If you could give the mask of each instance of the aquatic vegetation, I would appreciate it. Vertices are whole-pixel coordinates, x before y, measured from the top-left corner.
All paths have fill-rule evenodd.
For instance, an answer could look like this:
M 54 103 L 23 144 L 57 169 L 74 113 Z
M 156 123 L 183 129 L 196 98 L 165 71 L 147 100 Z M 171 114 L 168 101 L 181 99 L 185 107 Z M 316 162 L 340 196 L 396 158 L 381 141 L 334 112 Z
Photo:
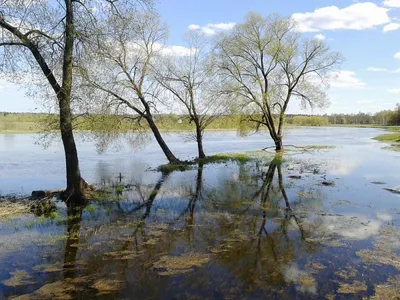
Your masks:
M 392 144 L 389 146 L 382 147 L 383 150 L 387 150 L 396 152 L 400 152 L 400 144 L 398 143 L 394 144 Z
M 59 263 L 54 263 L 56 264 L 47 264 L 34 266 L 32 269 L 33 270 L 40 273 L 46 273 L 59 272 L 63 270 L 63 264 Z
M 0 220 L 4 220 L 17 217 L 24 214 L 28 214 L 30 208 L 28 203 L 19 201 L 17 202 L 13 202 L 5 200 L 1 200 L 0 203 Z
M 88 205 L 85 209 L 87 211 L 91 213 L 95 211 L 96 209 L 96 207 L 92 205 Z
M 327 267 L 324 265 L 318 262 L 309 262 L 305 267 L 308 273 L 313 274 L 315 274 L 322 270 L 326 269 Z
M 2 283 L 7 286 L 14 287 L 31 284 L 32 284 L 36 283 L 34 282 L 32 277 L 27 271 L 23 270 L 17 270 L 9 274 L 12 275 L 12 277 L 8 279 L 3 281 Z
M 265 152 L 259 151 L 248 151 L 250 152 L 234 153 L 226 153 L 218 154 L 206 157 L 205 159 L 201 160 L 201 162 L 206 163 L 220 163 L 230 161 L 236 161 L 234 162 L 244 163 L 252 161 L 258 159 L 262 156 L 266 156 Z
M 385 265 L 392 266 L 400 270 L 400 257 L 399 253 L 400 239 L 400 232 L 398 228 L 394 226 L 384 226 L 379 232 L 380 234 L 374 244 L 374 249 L 366 249 L 355 252 L 362 260 L 365 264 L 372 265 Z
M 354 281 L 354 282 L 350 284 L 346 283 L 340 283 L 339 287 L 337 291 L 338 293 L 343 294 L 355 294 L 367 290 L 367 286 L 365 283 L 358 281 Z
M 170 290 L 185 298 L 201 296 L 212 298 L 208 291 L 213 290 L 226 298 L 263 298 L 286 297 L 311 298 L 326 294 L 326 299 L 356 296 L 372 297 L 374 284 L 376 299 L 385 293 L 394 295 L 397 287 L 386 278 L 365 277 L 376 270 L 367 263 L 351 262 L 354 255 L 372 251 L 374 255 L 390 252 L 390 259 L 373 258 L 371 265 L 395 266 L 400 240 L 397 226 L 383 226 L 392 223 L 396 216 L 386 207 L 379 211 L 368 210 L 369 215 L 361 215 L 366 203 L 346 200 L 347 195 L 337 194 L 343 183 L 329 190 L 319 184 L 325 175 L 313 174 L 313 169 L 318 168 L 324 174 L 324 164 L 293 159 L 282 162 L 278 159 L 268 164 L 257 160 L 244 163 L 226 163 L 206 165 L 186 173 L 173 173 L 167 176 L 149 172 L 155 179 L 131 185 L 128 199 L 92 200 L 91 204 L 74 213 L 60 205 L 54 219 L 43 216 L 4 224 L 5 232 L 15 224 L 22 230 L 13 236 L 32 235 L 32 241 L 27 242 L 28 250 L 38 254 L 33 263 L 25 261 L 26 250 L 23 246 L 20 253 L 7 250 L 21 263 L 17 268 L 25 270 L 14 290 L 7 289 L 7 297 L 30 292 L 34 279 L 47 277 L 49 282 L 64 274 L 64 280 L 54 282 L 53 290 L 46 284 L 35 292 L 25 295 L 26 299 L 75 298 L 81 291 L 85 296 L 105 297 L 137 295 L 156 299 L 163 298 L 155 291 L 143 291 L 143 282 L 149 286 L 163 286 L 177 279 Z M 290 180 L 285 172 L 289 167 L 293 174 L 301 174 L 302 180 Z M 5 264 L 7 271 L 5 278 L 10 281 L 16 267 Z M 137 287 L 126 283 L 128 279 L 140 283 Z M 388 276 L 396 275 L 394 268 L 389 268 Z M 37 288 L 44 283 L 36 282 Z M 370 188 L 379 189 L 367 183 Z M 6 252 L 0 248 L 0 255 Z M 388 193 L 388 197 L 397 197 Z
M 13 298 L 14 299 L 20 300 L 39 299 L 43 299 L 47 300 L 54 299 L 69 300 L 75 298 L 71 295 L 75 292 L 80 291 L 75 286 L 65 281 L 57 281 L 57 282 L 46 284 L 36 291 L 32 293 Z
M 386 283 L 382 284 L 375 285 L 375 295 L 371 297 L 371 299 L 376 300 L 398 299 L 399 299 L 400 291 L 400 276 L 396 276 L 394 277 L 390 277 Z
M 97 294 L 98 296 L 110 293 L 118 292 L 123 284 L 123 282 L 119 280 L 111 279 L 100 279 L 90 286 L 95 289 L 100 293 Z
M 117 195 L 121 195 L 122 194 L 124 190 L 124 186 L 122 185 L 118 185 L 116 186 L 115 187 L 115 192 Z
M 287 283 L 291 283 L 296 285 L 296 289 L 299 291 L 307 293 L 316 294 L 317 292 L 317 284 L 315 278 L 305 271 L 300 269 L 299 268 L 296 264 L 293 264 L 286 268 L 285 268 L 283 272 L 284 278 Z
M 302 147 L 306 150 L 326 150 L 335 149 L 336 147 L 337 146 L 329 145 L 309 145 L 304 147 Z
M 194 267 L 200 267 L 209 262 L 210 260 L 210 255 L 208 254 L 189 252 L 190 253 L 185 253 L 179 256 L 164 256 L 160 257 L 159 261 L 155 262 L 152 266 L 156 269 L 164 269 L 158 271 L 159 275 L 163 276 L 167 276 L 180 274 L 190 272 L 192 271 Z
M 400 142 L 400 133 L 398 132 L 394 133 L 392 133 L 380 135 L 372 138 L 374 140 L 380 141 L 383 142 Z
M 354 279 L 358 274 L 358 272 L 353 266 L 349 265 L 345 267 L 347 268 L 338 270 L 333 274 L 340 278 L 344 280 Z
M 192 169 L 192 164 L 186 163 L 168 163 L 170 164 L 165 164 L 158 167 L 157 170 L 158 171 L 164 174 L 168 174 L 175 171 L 179 171 L 182 172 L 187 171 Z

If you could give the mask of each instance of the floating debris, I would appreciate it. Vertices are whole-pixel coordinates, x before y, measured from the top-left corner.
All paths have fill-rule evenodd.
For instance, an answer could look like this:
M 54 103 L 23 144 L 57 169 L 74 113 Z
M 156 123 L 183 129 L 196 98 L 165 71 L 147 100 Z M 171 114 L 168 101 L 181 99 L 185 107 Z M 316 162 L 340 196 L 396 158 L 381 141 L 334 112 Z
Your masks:
M 385 188 L 383 189 L 388 191 L 396 194 L 400 194 L 400 187 L 396 187 L 392 188 Z

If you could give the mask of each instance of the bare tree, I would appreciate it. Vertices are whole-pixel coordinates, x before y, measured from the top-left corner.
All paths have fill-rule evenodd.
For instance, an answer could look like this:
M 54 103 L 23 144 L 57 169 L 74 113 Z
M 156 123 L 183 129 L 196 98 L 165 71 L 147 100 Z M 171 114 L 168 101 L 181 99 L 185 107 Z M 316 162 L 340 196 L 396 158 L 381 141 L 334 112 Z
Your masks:
M 1 17 L 0 24 L 2 31 L 0 46 L 5 47 L 2 51 L 5 56 L 5 63 L 1 66 L 6 68 L 8 63 L 11 70 L 18 64 L 28 64 L 27 71 L 42 72 L 56 95 L 59 108 L 59 125 L 65 153 L 67 181 L 66 197 L 73 203 L 81 202 L 83 198 L 83 181 L 81 177 L 77 152 L 72 127 L 71 97 L 74 42 L 75 38 L 74 11 L 74 0 L 65 0 L 63 4 L 52 4 L 46 1 L 4 1 L 0 2 Z M 19 51 L 19 55 L 25 58 L 25 62 L 18 61 L 14 51 Z M 61 62 L 61 70 L 58 64 L 58 58 Z
M 215 93 L 215 84 L 217 77 L 210 65 L 210 42 L 203 34 L 191 31 L 187 33 L 185 37 L 187 52 L 181 56 L 170 56 L 165 58 L 164 63 L 157 71 L 156 78 L 162 87 L 163 87 L 169 92 L 168 96 L 172 96 L 179 103 L 184 107 L 185 113 L 189 115 L 189 123 L 193 122 L 195 126 L 195 137 L 198 147 L 198 156 L 200 159 L 205 158 L 203 146 L 203 138 L 205 129 L 220 115 L 225 112 L 226 104 L 223 95 Z
M 317 106 L 322 107 L 327 104 L 325 89 L 328 85 L 328 79 L 340 64 L 342 60 L 341 54 L 331 51 L 324 41 L 313 39 L 303 39 L 297 31 L 295 22 L 290 18 L 284 18 L 277 15 L 272 15 L 265 19 L 261 15 L 251 12 L 246 17 L 244 23 L 236 25 L 230 33 L 224 34 L 217 40 L 215 55 L 216 59 L 215 64 L 223 79 L 224 87 L 221 92 L 235 96 L 244 114 L 249 116 L 248 121 L 254 124 L 257 131 L 263 126 L 267 127 L 269 133 L 275 144 L 275 148 L 277 152 L 283 149 L 282 145 L 284 117 L 291 99 L 298 99 L 303 106 L 308 105 L 312 108 Z
M 139 124 L 144 119 L 150 128 L 162 150 L 170 163 L 179 162 L 164 140 L 155 122 L 153 113 L 157 111 L 157 105 L 161 105 L 162 91 L 152 75 L 155 62 L 162 53 L 164 44 L 167 34 L 166 26 L 161 22 L 160 18 L 156 13 L 148 11 L 135 12 L 120 10 L 119 15 L 110 17 L 102 31 L 106 35 L 96 39 L 96 45 L 86 54 L 86 66 L 81 68 L 81 74 L 89 89 L 93 88 L 102 93 L 100 97 L 96 96 L 100 107 L 129 119 Z
M 93 2 L 74 0 L 53 1 L 41 0 L 0 0 L 0 53 L 3 57 L 0 69 L 1 73 L 14 74 L 17 70 L 36 76 L 41 73 L 46 79 L 44 85 L 42 80 L 37 83 L 50 88 L 55 96 L 59 115 L 59 126 L 65 154 L 67 187 L 64 196 L 70 203 L 77 204 L 84 201 L 83 189 L 88 185 L 81 177 L 77 150 L 73 130 L 73 123 L 75 118 L 73 109 L 79 97 L 74 97 L 75 84 L 74 73 L 74 67 L 79 61 L 79 53 L 84 43 L 88 40 L 88 36 L 98 32 L 96 12 L 101 19 L 108 13 L 115 14 L 118 10 L 116 1 L 106 0 Z M 126 0 L 126 3 L 134 3 Z

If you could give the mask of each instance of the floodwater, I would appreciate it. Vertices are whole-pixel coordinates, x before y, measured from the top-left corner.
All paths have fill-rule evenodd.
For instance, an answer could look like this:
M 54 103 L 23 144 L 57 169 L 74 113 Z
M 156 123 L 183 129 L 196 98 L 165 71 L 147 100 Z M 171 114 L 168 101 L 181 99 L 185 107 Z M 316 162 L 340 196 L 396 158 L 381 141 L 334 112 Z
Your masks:
M 152 143 L 133 152 L 129 148 L 98 155 L 90 144 L 81 144 L 79 148 L 83 176 L 89 181 L 108 186 L 126 186 L 120 195 L 112 195 L 78 210 L 67 209 L 63 203 L 57 203 L 56 213 L 38 216 L 28 213 L 0 220 L 0 299 L 18 296 L 22 299 L 346 299 L 400 299 L 400 196 L 384 189 L 400 186 L 400 153 L 382 150 L 383 145 L 370 139 L 383 131 L 376 129 L 341 128 L 303 128 L 291 130 L 286 138 L 286 144 L 336 146 L 332 149 L 288 152 L 282 159 L 266 154 L 251 162 L 227 162 L 194 166 L 192 170 L 162 174 L 152 169 L 165 162 L 160 150 Z M 63 188 L 63 156 L 59 145 L 53 145 L 46 150 L 32 144 L 33 137 L 29 135 L 0 136 L 0 189 L 3 195 L 11 193 L 27 194 L 33 189 Z M 266 136 L 237 137 L 235 132 L 209 133 L 204 145 L 208 154 L 260 149 L 271 144 Z M 182 143 L 179 136 L 171 134 L 167 140 L 180 159 L 188 159 L 196 153 L 194 143 Z M 120 172 L 123 177 L 121 183 L 117 178 Z

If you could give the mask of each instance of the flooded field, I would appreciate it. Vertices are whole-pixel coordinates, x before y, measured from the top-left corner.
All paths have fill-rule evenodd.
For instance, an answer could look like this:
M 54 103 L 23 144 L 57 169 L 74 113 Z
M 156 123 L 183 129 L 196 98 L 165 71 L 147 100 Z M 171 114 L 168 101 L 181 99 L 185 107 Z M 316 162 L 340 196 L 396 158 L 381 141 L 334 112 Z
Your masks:
M 18 203 L 0 203 L 0 212 L 12 209 L 16 213 L 0 215 L 0 298 L 27 299 L 276 299 L 400 299 L 400 195 L 394 192 L 400 184 L 400 153 L 382 150 L 383 145 L 369 139 L 382 131 L 374 129 L 337 128 L 308 128 L 291 130 L 286 143 L 298 145 L 323 145 L 328 146 L 305 151 L 290 151 L 281 157 L 259 152 L 252 153 L 254 160 L 235 160 L 196 165 L 184 172 L 159 173 L 153 169 L 165 162 L 158 148 L 151 144 L 135 152 L 125 149 L 119 152 L 110 151 L 99 156 L 89 144 L 81 146 L 82 173 L 87 180 L 109 189 L 112 193 L 81 208 L 69 209 L 62 202 L 56 202 L 56 207 L 44 213 L 31 214 L 28 207 Z M 31 145 L 32 137 L 26 136 L 5 137 L 0 135 L 0 189 L 3 195 L 11 193 L 23 194 L 35 189 L 63 188 L 62 152 L 56 144 L 47 150 Z M 207 154 L 258 150 L 268 145 L 266 136 L 236 137 L 234 132 L 210 134 L 205 143 Z M 172 148 L 182 160 L 189 158 L 195 153 L 195 144 L 181 143 L 175 134 L 168 137 Z

